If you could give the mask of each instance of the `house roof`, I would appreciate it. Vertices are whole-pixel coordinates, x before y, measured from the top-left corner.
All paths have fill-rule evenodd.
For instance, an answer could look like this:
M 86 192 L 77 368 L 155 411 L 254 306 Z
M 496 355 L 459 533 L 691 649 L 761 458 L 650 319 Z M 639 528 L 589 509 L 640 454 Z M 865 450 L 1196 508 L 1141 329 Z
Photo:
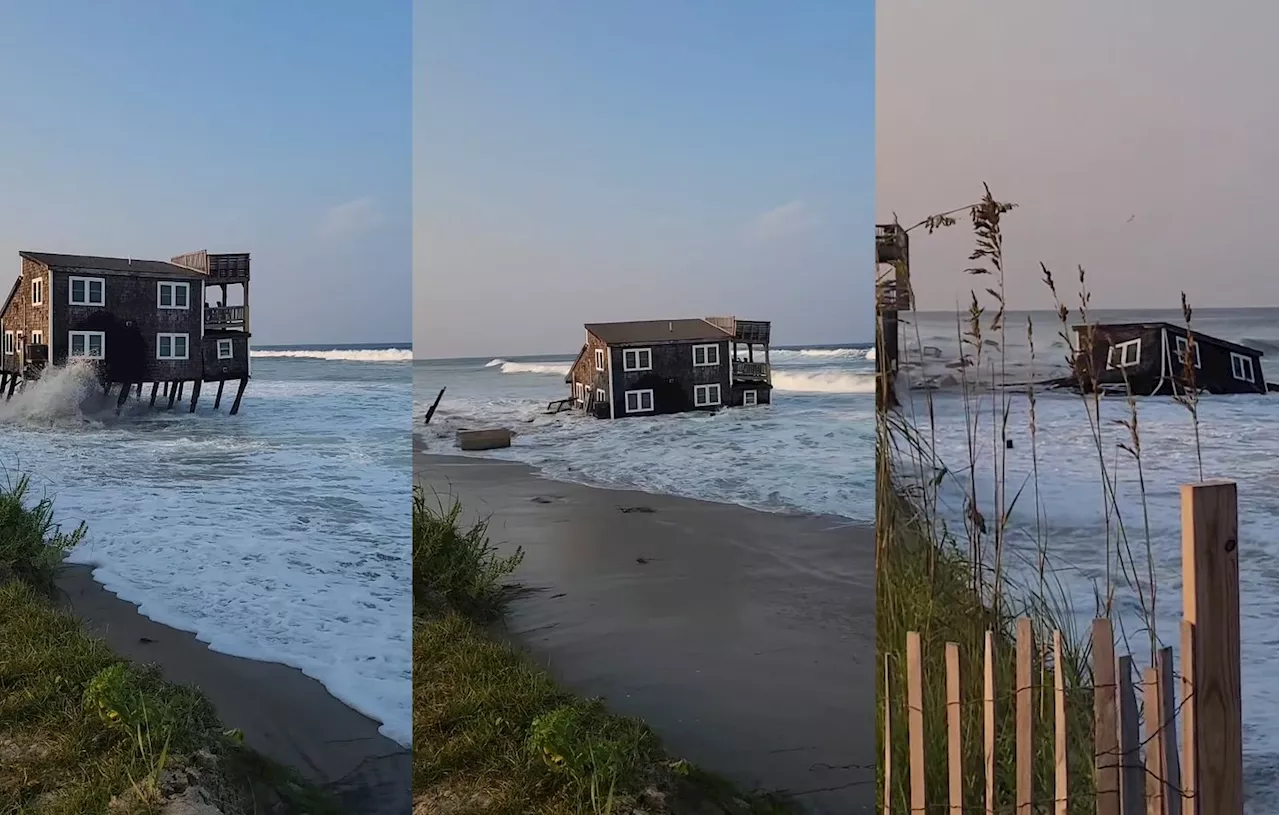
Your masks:
M 202 280 L 207 277 L 192 269 L 166 261 L 74 255 L 25 251 L 21 251 L 19 256 L 44 264 L 54 271 L 69 272 L 83 271 L 101 275 L 124 275 Z
M 701 318 L 693 319 L 658 320 L 585 324 L 586 330 L 608 345 L 629 345 L 650 343 L 702 341 L 714 342 L 733 338 L 731 333 Z
M 19 290 L 21 279 L 20 274 L 15 280 L 8 295 L 0 307 L 0 317 L 2 317 L 7 311 L 13 299 Z
M 1131 329 L 1162 329 L 1181 336 L 1186 336 L 1188 330 L 1186 326 L 1163 321 L 1147 321 L 1143 322 L 1092 325 L 1093 328 L 1104 330 Z M 1224 347 L 1241 354 L 1259 358 L 1265 354 L 1261 350 L 1229 341 L 1191 329 L 1190 333 L 1197 342 L 1203 341 L 1207 344 L 1212 344 Z M 1073 330 L 1080 332 L 1091 326 L 1081 325 L 1074 325 Z

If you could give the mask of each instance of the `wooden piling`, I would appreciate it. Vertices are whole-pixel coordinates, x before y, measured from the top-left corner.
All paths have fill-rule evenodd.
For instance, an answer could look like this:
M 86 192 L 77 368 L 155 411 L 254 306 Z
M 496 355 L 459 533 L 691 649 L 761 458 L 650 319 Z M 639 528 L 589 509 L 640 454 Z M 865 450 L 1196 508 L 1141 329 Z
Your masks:
M 183 401 L 184 396 L 186 380 L 182 380 L 177 383 L 177 401 L 179 402 Z
M 6 401 L 11 399 L 21 379 L 21 375 L 17 373 L 12 373 L 10 378 L 6 395 Z
M 0 371 L 0 393 L 5 393 L 7 390 L 9 373 L 7 372 Z
M 140 381 L 136 386 L 136 397 L 140 399 L 142 395 L 143 387 L 144 383 Z
M 153 382 L 150 394 L 150 407 L 154 408 L 157 396 L 159 386 L 159 382 Z
M 240 406 L 242 397 L 248 382 L 248 377 L 244 377 L 240 379 L 235 398 L 232 407 L 230 411 L 230 415 L 235 415 L 238 413 Z
M 216 411 L 219 408 L 225 383 L 225 380 L 219 380 L 215 397 L 215 401 L 213 406 Z
M 129 383 L 122 383 L 116 404 L 115 411 L 116 415 L 120 414 L 130 394 L 132 387 Z
M 192 413 L 196 412 L 197 405 L 201 389 L 202 381 L 198 379 L 193 381 L 192 393 L 188 412 Z
M 175 402 L 178 397 L 178 390 L 176 382 L 171 382 L 167 384 L 166 390 L 168 397 L 167 409 L 173 409 Z
M 1195 730 L 1193 783 L 1201 815 L 1240 815 L 1243 811 L 1243 779 L 1237 489 L 1235 482 L 1215 480 L 1181 487 L 1183 594 L 1183 617 L 1193 625 L 1193 671 L 1195 690 L 1190 701 Z
M 445 392 L 446 388 L 442 386 L 436 397 L 426 414 L 424 424 L 429 424 L 433 415 L 437 408 Z

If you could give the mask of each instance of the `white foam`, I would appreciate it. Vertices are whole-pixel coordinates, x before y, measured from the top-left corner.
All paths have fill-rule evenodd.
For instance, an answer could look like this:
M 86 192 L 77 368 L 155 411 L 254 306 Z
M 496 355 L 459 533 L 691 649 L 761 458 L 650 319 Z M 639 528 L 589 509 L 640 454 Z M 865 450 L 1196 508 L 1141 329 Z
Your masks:
M 257 358 L 308 359 L 361 362 L 411 362 L 413 358 L 411 349 L 386 348 L 382 349 L 285 350 L 251 350 L 251 356 Z
M 854 348 L 836 348 L 832 349 L 770 349 L 770 359 L 774 361 L 796 359 L 864 359 L 869 357 L 870 349 Z
M 494 360 L 485 367 L 492 367 L 495 362 L 500 363 L 501 372 L 505 374 L 518 374 L 522 373 L 537 374 L 562 377 L 568 374 L 572 363 L 533 363 L 511 362 L 503 360 Z
M 771 373 L 771 380 L 775 390 L 789 392 L 808 393 L 859 394 L 875 392 L 875 374 L 825 370 L 780 370 L 776 368 Z

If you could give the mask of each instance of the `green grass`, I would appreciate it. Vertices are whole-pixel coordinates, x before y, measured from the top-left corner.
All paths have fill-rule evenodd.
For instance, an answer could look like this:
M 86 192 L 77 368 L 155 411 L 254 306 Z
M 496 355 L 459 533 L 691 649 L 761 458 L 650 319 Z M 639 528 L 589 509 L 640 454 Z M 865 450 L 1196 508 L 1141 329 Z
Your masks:
M 315 813 L 337 812 L 328 800 L 289 771 L 243 747 L 236 733 L 225 731 L 209 703 L 197 689 L 166 682 L 155 667 L 121 660 L 100 640 L 87 634 L 80 620 L 58 607 L 52 599 L 54 575 L 65 553 L 83 534 L 83 527 L 66 536 L 54 525 L 51 501 L 29 501 L 29 483 L 24 478 L 0 493 L 0 811 L 53 815 L 141 815 L 160 812 L 166 800 L 198 788 L 204 800 L 227 814 L 268 812 Z
M 611 715 L 600 702 L 572 696 L 522 653 L 498 641 L 483 625 L 499 617 L 510 592 L 508 581 L 521 555 L 501 556 L 489 542 L 485 522 L 464 527 L 459 504 L 427 499 L 419 489 L 414 500 L 415 603 L 414 658 L 414 788 L 416 807 L 441 815 L 528 815 L 576 815 L 588 813 L 779 815 L 798 811 L 778 796 L 741 793 L 722 779 L 666 754 L 655 734 L 641 720 Z

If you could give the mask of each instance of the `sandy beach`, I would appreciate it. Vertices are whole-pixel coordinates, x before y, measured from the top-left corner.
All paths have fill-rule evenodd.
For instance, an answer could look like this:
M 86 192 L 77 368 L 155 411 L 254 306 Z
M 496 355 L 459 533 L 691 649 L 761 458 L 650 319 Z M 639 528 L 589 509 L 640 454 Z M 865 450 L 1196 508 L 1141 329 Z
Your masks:
M 875 721 L 874 530 L 837 518 L 764 513 L 735 506 L 639 492 L 600 489 L 545 479 L 525 465 L 485 459 L 431 455 L 415 450 L 415 476 L 427 492 L 458 497 L 470 519 L 489 517 L 492 541 L 505 547 L 522 546 L 527 554 L 515 577 L 525 590 L 512 602 L 505 620 L 509 637 L 576 694 L 603 697 L 614 712 L 645 718 L 672 751 L 745 787 L 788 791 L 818 815 L 870 811 L 874 805 L 875 741 L 867 723 Z
M 94 581 L 89 567 L 66 566 L 56 581 L 71 611 L 83 619 L 89 631 L 101 637 L 121 657 L 157 664 L 169 681 L 197 686 L 211 701 L 225 726 L 243 731 L 246 743 L 261 753 L 300 772 L 305 778 L 332 791 L 349 811 L 377 815 L 402 815 L 410 810 L 411 752 L 378 733 L 378 724 L 338 701 L 318 682 L 285 665 L 243 659 L 214 652 L 191 634 L 158 624 L 141 615 L 135 605 L 122 600 Z

